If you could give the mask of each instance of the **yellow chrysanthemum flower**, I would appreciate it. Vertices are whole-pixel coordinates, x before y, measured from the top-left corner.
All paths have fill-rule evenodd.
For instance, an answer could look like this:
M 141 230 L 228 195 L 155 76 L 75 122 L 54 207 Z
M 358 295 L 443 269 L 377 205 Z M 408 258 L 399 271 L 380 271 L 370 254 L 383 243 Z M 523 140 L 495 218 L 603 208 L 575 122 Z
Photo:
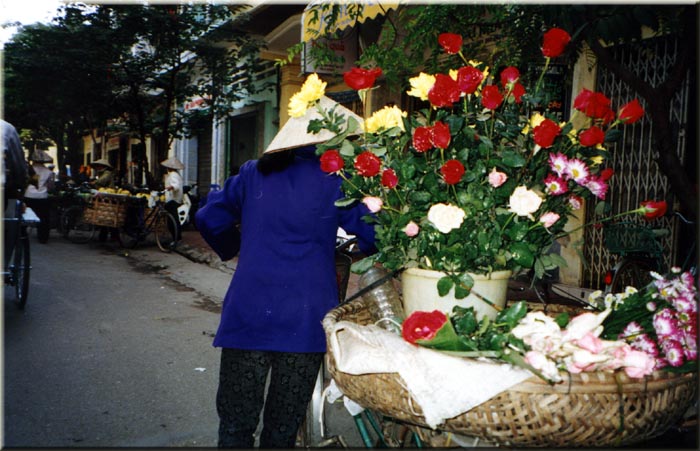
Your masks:
M 577 145 L 578 143 L 578 130 L 572 127 L 573 128 L 569 131 L 567 135 L 570 140 L 572 144 Z M 565 123 L 561 123 L 563 124 L 559 126 L 562 127 L 566 124 Z
M 604 162 L 604 157 L 600 155 L 595 155 L 597 156 L 592 156 L 590 159 L 592 165 L 596 166 L 602 164 L 603 160 Z
M 394 127 L 398 127 L 405 131 L 402 118 L 406 117 L 407 113 L 395 106 L 388 106 L 375 112 L 371 117 L 366 120 L 366 130 L 370 133 L 376 133 L 382 130 L 387 130 Z
M 432 75 L 426 74 L 421 72 L 418 76 L 413 78 L 409 79 L 410 84 L 412 89 L 406 92 L 408 95 L 420 98 L 422 100 L 428 100 L 428 93 L 435 83 L 436 77 Z
M 530 129 L 533 129 L 539 125 L 545 120 L 545 116 L 537 112 L 531 116 L 531 117 L 528 124 L 523 128 L 521 132 L 523 135 L 527 135 L 530 131 Z
M 325 88 L 327 84 L 320 79 L 315 72 L 307 77 L 299 92 L 295 93 L 290 99 L 288 107 L 288 112 L 291 117 L 300 117 L 304 115 L 309 107 L 310 107 L 322 97 L 325 93 Z
M 468 64 L 474 67 L 477 67 L 483 63 L 480 61 L 474 60 L 470 60 L 469 59 Z

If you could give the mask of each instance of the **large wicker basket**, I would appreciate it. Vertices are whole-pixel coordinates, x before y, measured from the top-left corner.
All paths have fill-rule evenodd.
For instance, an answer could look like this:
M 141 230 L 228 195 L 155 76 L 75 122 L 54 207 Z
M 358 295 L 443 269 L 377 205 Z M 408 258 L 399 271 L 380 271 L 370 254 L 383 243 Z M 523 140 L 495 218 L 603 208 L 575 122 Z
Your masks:
M 84 214 L 84 218 L 85 222 L 98 226 L 118 228 L 124 225 L 129 198 L 129 196 L 100 193 L 93 196 L 86 207 Z
M 665 372 L 657 372 L 644 379 L 631 379 L 622 373 L 593 372 L 567 375 L 564 383 L 552 386 L 534 376 L 481 404 L 467 412 L 445 421 L 441 427 L 443 431 L 474 437 L 502 446 L 545 447 L 603 447 L 633 444 L 660 435 L 680 419 L 696 398 L 697 374 L 676 375 Z M 427 427 L 420 408 L 402 386 L 403 382 L 397 373 L 352 375 L 338 371 L 332 354 L 328 357 L 330 373 L 343 393 L 363 406 L 399 420 L 421 427 Z M 344 320 L 362 324 L 370 323 L 369 311 L 359 299 L 333 309 L 323 320 L 324 329 L 328 335 L 337 321 Z

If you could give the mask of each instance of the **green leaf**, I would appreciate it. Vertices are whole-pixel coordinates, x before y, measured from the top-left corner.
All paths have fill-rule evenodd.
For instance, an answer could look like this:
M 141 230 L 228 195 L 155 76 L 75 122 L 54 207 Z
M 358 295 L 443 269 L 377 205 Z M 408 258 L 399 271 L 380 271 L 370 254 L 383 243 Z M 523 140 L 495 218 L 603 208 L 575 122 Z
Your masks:
M 513 259 L 517 264 L 527 268 L 532 267 L 534 262 L 534 256 L 529 247 L 526 243 L 522 242 L 511 243 L 510 250 Z
M 558 324 L 561 329 L 565 328 L 568 324 L 570 320 L 570 316 L 568 312 L 564 312 L 559 314 L 558 314 L 554 319 L 557 324 Z
M 371 268 L 375 263 L 376 257 L 375 259 L 376 253 L 375 256 L 371 256 L 363 258 L 363 259 L 356 262 L 352 263 L 351 267 L 351 271 L 356 274 L 361 274 L 365 272 Z
M 522 167 L 525 165 L 526 161 L 524 157 L 518 153 L 514 151 L 504 151 L 502 155 L 502 163 L 506 166 L 514 168 L 518 167 Z
M 438 294 L 442 297 L 447 295 L 452 288 L 454 284 L 453 280 L 448 276 L 444 276 L 438 280 L 437 286 L 438 290 Z
M 357 200 L 353 198 L 343 198 L 335 201 L 334 204 L 337 207 L 346 207 L 353 204 Z
M 498 313 L 496 317 L 496 323 L 503 324 L 507 325 L 508 329 L 509 330 L 515 327 L 520 320 L 526 316 L 527 312 L 527 301 L 519 301 L 507 308 Z
M 422 346 L 440 350 L 457 351 L 462 351 L 469 350 L 458 337 L 449 318 L 448 318 L 440 329 L 438 330 L 433 338 L 429 340 L 421 340 L 423 339 L 416 340 L 416 343 Z
M 605 134 L 605 142 L 607 142 L 611 143 L 619 141 L 622 135 L 622 131 L 615 129 L 609 129 Z
M 463 299 L 469 296 L 474 285 L 474 280 L 469 274 L 465 272 L 460 275 L 457 280 L 455 286 L 455 299 Z
M 456 332 L 461 335 L 468 335 L 472 333 L 476 330 L 478 323 L 473 307 L 465 308 L 456 305 L 453 309 L 452 319 Z
M 354 157 L 355 153 L 355 150 L 353 145 L 347 140 L 343 140 L 343 141 L 340 147 L 339 152 L 341 155 L 348 157 Z

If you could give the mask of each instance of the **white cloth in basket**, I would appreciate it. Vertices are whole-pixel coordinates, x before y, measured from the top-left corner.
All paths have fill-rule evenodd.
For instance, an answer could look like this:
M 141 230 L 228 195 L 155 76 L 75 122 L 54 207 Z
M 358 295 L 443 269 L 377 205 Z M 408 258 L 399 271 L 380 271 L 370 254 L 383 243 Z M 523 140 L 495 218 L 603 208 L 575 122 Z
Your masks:
M 434 429 L 447 419 L 460 415 L 514 385 L 532 376 L 529 371 L 506 364 L 500 364 L 489 361 L 456 357 L 408 343 L 399 336 L 374 325 L 363 326 L 349 321 L 339 321 L 333 325 L 328 345 L 338 370 L 353 375 L 373 373 L 398 373 L 413 399 L 421 408 L 427 424 Z M 357 403 L 362 404 L 362 400 L 356 399 Z

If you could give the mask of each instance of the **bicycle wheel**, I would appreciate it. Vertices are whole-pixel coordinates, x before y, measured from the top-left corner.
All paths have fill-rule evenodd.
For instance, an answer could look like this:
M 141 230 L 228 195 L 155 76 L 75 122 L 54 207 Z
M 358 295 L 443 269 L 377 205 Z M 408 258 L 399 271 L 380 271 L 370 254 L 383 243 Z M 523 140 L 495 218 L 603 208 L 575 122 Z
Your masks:
M 154 230 L 157 246 L 164 252 L 170 252 L 177 245 L 177 226 L 176 219 L 168 212 L 164 210 L 159 212 L 155 221 Z
M 29 290 L 30 274 L 30 243 L 27 228 L 23 226 L 19 241 L 14 254 L 15 289 L 17 302 L 20 309 L 24 309 L 26 304 Z
M 119 229 L 119 241 L 121 246 L 127 248 L 131 249 L 135 248 L 139 241 L 143 240 L 143 235 L 141 227 L 128 221 Z
M 615 293 L 623 292 L 628 285 L 640 289 L 648 284 L 653 280 L 649 272 L 655 270 L 652 264 L 648 261 L 640 259 L 624 259 L 618 266 L 615 272 L 608 292 Z
M 73 243 L 82 244 L 89 242 L 92 238 L 94 234 L 95 226 L 92 224 L 84 221 L 84 209 L 80 206 L 73 206 L 64 211 L 61 219 L 64 236 Z

